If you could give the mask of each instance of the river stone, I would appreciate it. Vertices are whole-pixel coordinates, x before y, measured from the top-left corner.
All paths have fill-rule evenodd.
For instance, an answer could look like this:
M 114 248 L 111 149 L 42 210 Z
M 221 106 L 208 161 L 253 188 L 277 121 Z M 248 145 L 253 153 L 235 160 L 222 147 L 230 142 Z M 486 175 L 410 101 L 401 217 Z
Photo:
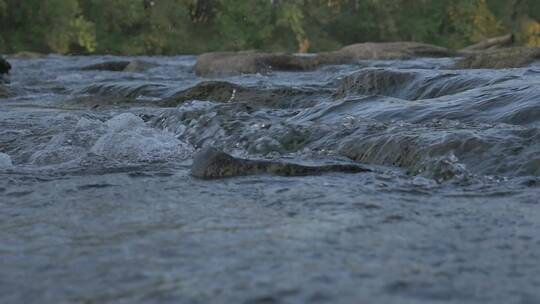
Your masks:
M 386 43 L 360 43 L 347 46 L 337 51 L 332 52 L 320 53 L 316 56 L 317 64 L 342 64 L 353 63 L 360 60 L 402 60 L 423 57 L 431 57 L 435 58 L 456 56 L 455 52 L 446 48 L 433 45 L 413 42 L 390 42 Z
M 102 71 L 123 72 L 142 72 L 150 68 L 155 66 L 154 64 L 147 62 L 139 60 L 134 60 L 132 61 L 109 61 L 101 63 L 89 65 L 81 68 L 81 70 L 86 71 Z
M 315 69 L 317 64 L 313 56 L 299 56 L 291 54 L 287 54 L 281 53 L 277 54 L 246 51 L 248 52 L 225 52 L 205 53 L 198 56 L 195 68 L 195 72 L 198 76 L 209 77 L 216 77 L 231 76 L 243 74 L 267 73 L 273 71 L 303 71 Z
M 206 53 L 197 57 L 195 72 L 198 76 L 211 77 L 229 76 L 243 74 L 266 73 L 273 71 L 301 71 L 312 70 L 322 65 L 333 64 L 342 64 L 353 63 L 359 60 L 368 60 L 377 59 L 381 60 L 398 59 L 410 59 L 420 57 L 451 57 L 456 56 L 456 52 L 445 48 L 433 45 L 411 42 L 394 42 L 390 43 L 360 43 L 347 46 L 337 51 L 305 56 L 281 53 L 275 54 L 249 51 L 239 52 L 226 52 Z
M 528 47 L 512 47 L 510 48 L 504 48 L 484 51 L 470 54 L 456 62 L 454 66 L 455 69 L 495 69 L 514 68 L 518 68 L 527 66 L 536 60 L 540 60 L 540 48 Z
M 198 100 L 226 103 L 233 102 L 243 102 L 270 107 L 291 107 L 295 106 L 299 107 L 312 105 L 310 97 L 317 95 L 330 95 L 333 91 L 324 88 L 308 89 L 300 89 L 288 87 L 264 88 L 243 86 L 225 81 L 206 81 L 197 84 L 194 86 L 181 91 L 166 99 L 161 102 L 159 106 L 170 107 L 175 107 L 187 101 Z
M 459 52 L 465 54 L 483 51 L 497 49 L 504 47 L 509 47 L 513 45 L 515 41 L 515 36 L 512 34 L 507 34 L 507 35 L 496 37 L 489 38 L 481 41 L 477 43 L 464 48 Z
M 299 176 L 318 175 L 329 172 L 355 173 L 368 172 L 371 171 L 358 165 L 346 164 L 308 166 L 291 163 L 259 160 L 252 160 L 236 158 L 228 154 L 213 148 L 204 148 L 194 156 L 191 174 L 195 177 L 203 179 L 215 179 L 239 176 L 243 176 L 261 174 L 268 174 L 282 176 Z
M 11 67 L 10 63 L 6 60 L 4 58 L 0 57 L 0 78 L 2 74 L 8 74 L 11 69 Z
M 22 51 L 24 52 L 20 52 L 8 55 L 7 57 L 10 59 L 30 60 L 33 59 L 39 59 L 47 57 L 47 55 L 39 53 L 34 52 Z

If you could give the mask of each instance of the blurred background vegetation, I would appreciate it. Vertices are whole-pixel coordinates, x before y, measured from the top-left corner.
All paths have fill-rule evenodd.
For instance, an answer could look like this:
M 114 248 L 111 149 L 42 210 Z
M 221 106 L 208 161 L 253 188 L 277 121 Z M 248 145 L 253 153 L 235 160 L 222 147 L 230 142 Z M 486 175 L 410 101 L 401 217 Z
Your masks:
M 540 46 L 540 0 L 0 0 L 0 53 L 12 53 L 22 51 L 51 52 L 66 54 L 118 54 L 129 55 L 152 54 L 192 54 L 211 51 L 257 49 L 270 51 L 311 52 L 336 49 L 347 44 L 370 41 L 416 41 L 437 44 L 457 49 L 490 37 L 511 32 L 515 34 L 519 44 Z

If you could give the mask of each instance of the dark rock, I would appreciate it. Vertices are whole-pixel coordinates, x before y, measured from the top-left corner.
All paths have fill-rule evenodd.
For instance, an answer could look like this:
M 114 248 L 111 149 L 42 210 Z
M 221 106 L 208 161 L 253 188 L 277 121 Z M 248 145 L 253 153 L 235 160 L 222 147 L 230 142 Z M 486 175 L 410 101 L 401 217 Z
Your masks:
M 149 69 L 157 66 L 156 64 L 149 62 L 138 60 L 133 60 L 125 67 L 123 71 L 126 72 L 133 72 L 131 73 L 139 72 L 143 72 Z
M 124 70 L 130 63 L 130 61 L 108 61 L 110 62 L 105 62 L 86 66 L 82 68 L 81 69 L 81 70 L 86 71 L 119 71 L 117 72 L 124 71 Z
M 283 176 L 298 176 L 317 175 L 329 172 L 356 173 L 369 172 L 370 170 L 357 165 L 343 164 L 330 165 L 310 166 L 301 165 L 292 163 L 242 159 L 235 158 L 230 155 L 213 148 L 205 148 L 194 156 L 191 174 L 195 177 L 203 179 L 213 179 L 261 174 L 269 174 Z
M 4 98 L 9 96 L 9 92 L 7 88 L 2 86 L 3 83 L 9 83 L 9 80 L 7 75 L 11 69 L 11 67 L 10 63 L 6 60 L 4 58 L 0 57 L 0 98 Z
M 484 51 L 470 54 L 456 62 L 454 66 L 455 69 L 494 69 L 515 68 L 524 67 L 530 64 L 536 60 L 540 60 L 540 48 L 526 47 L 513 47 L 511 48 L 506 48 Z
M 150 68 L 156 66 L 151 63 L 138 60 L 134 60 L 132 61 L 110 61 L 91 65 L 81 68 L 81 70 L 86 71 L 102 71 L 123 72 L 142 72 Z
M 192 100 L 205 100 L 217 102 L 227 102 L 235 98 L 239 92 L 244 92 L 245 90 L 242 86 L 227 82 L 221 81 L 209 81 L 207 82 L 203 82 L 175 94 L 171 98 L 164 102 L 163 106 L 176 106 L 184 102 Z
M 333 92 L 327 89 L 300 89 L 285 87 L 267 89 L 252 87 L 246 87 L 228 82 L 222 81 L 206 81 L 198 84 L 192 87 L 177 93 L 173 96 L 161 102 L 160 106 L 170 107 L 174 107 L 187 101 L 196 100 L 201 100 L 226 103 L 229 102 L 243 102 L 271 107 L 273 106 L 285 108 L 288 107 L 300 107 L 314 105 L 311 98 L 315 95 L 329 95 Z
M 4 58 L 0 57 L 0 75 L 4 74 L 8 74 L 11 69 L 11 67 L 10 63 L 6 60 Z
M 98 109 L 123 108 L 129 108 L 134 106 L 141 107 L 151 107 L 156 105 L 149 101 L 140 101 L 133 97 L 117 96 L 85 95 L 87 96 L 75 96 L 62 102 L 62 107 L 68 109 L 79 109 L 90 108 L 95 110 Z
M 311 70 L 317 67 L 317 63 L 314 59 L 314 57 L 298 56 L 290 54 L 276 54 L 253 52 L 220 52 L 216 53 L 208 53 L 202 54 L 197 57 L 197 62 L 195 68 L 195 72 L 198 76 L 211 77 L 215 77 L 230 76 L 244 74 L 267 73 L 273 71 L 302 71 Z

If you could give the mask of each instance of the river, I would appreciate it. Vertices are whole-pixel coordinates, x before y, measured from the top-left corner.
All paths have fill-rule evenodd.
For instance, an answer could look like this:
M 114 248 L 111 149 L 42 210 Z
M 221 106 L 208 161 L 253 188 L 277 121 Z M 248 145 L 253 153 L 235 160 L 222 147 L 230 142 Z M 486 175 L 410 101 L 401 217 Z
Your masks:
M 213 79 L 198 78 L 193 72 L 196 57 L 138 57 L 150 67 L 140 72 L 83 71 L 80 67 L 111 60 L 130 60 L 134 58 L 106 56 L 68 57 L 52 55 L 36 60 L 10 60 L 13 67 L 8 97 L 0 100 L 0 303 L 460 303 L 540 304 L 540 64 L 509 70 L 448 70 L 453 59 L 419 59 L 403 61 L 363 61 L 353 65 L 328 66 L 312 72 L 280 72 Z M 359 163 L 373 171 L 357 174 L 332 173 L 300 177 L 260 175 L 201 181 L 189 175 L 195 151 L 209 145 L 241 158 L 264 159 L 312 164 Z

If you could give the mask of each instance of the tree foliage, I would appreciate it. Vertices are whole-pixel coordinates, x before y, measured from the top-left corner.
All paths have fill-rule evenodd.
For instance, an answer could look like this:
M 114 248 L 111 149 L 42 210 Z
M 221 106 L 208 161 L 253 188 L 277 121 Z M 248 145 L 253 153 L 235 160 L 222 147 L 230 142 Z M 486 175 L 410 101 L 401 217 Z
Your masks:
M 222 50 L 262 49 L 272 51 L 317 51 L 334 49 L 347 44 L 369 41 L 417 41 L 459 48 L 486 38 L 513 31 L 522 44 L 540 46 L 540 1 L 536 0 L 23 0 L 0 0 L 0 52 L 15 52 L 25 50 L 65 53 L 160 54 L 178 54 Z

